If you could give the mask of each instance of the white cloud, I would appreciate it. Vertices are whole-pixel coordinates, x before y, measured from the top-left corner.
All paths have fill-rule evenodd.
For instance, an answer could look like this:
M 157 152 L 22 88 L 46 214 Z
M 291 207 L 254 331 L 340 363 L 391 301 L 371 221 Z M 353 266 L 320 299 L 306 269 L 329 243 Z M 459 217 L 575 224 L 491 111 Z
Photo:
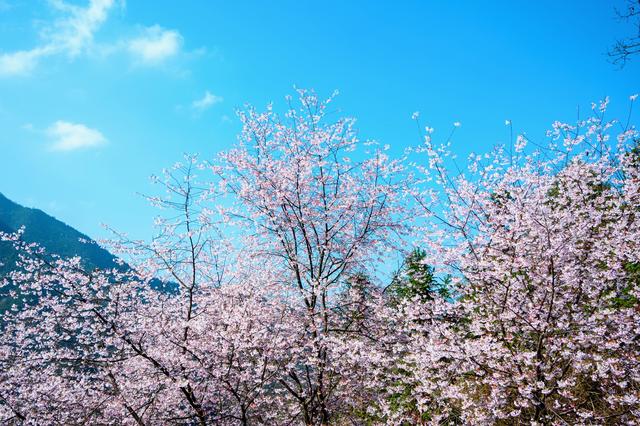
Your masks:
M 78 124 L 64 121 L 57 121 L 47 129 L 46 133 L 53 141 L 51 148 L 57 151 L 70 151 L 85 148 L 94 147 L 106 144 L 107 140 L 101 132 L 95 129 L 92 129 L 82 124 Z
M 195 110 L 203 111 L 208 108 L 215 104 L 222 102 L 223 98 L 219 96 L 213 94 L 208 91 L 206 91 L 204 95 L 201 99 L 196 100 L 192 102 L 192 108 L 197 109 Z
M 11 52 L 0 52 L 0 77 L 27 75 L 37 67 L 40 60 L 46 57 L 64 55 L 72 59 L 84 54 L 102 56 L 125 51 L 130 53 L 136 64 L 157 65 L 178 54 L 182 48 L 183 38 L 177 30 L 168 30 L 156 25 L 145 28 L 140 36 L 99 44 L 94 42 L 95 35 L 109 18 L 109 14 L 116 4 L 124 5 L 124 0 L 89 0 L 85 7 L 74 5 L 62 0 L 49 0 L 49 4 L 62 16 L 45 26 L 40 33 L 41 42 L 33 48 Z
M 138 63 L 150 65 L 156 65 L 177 54 L 180 50 L 183 39 L 179 32 L 175 30 L 167 30 L 157 25 L 145 29 L 144 34 L 139 37 L 133 39 L 128 42 L 128 49 Z
M 0 76 L 5 76 L 24 75 L 30 73 L 36 66 L 40 57 L 44 56 L 47 51 L 40 48 L 30 50 L 22 51 L 18 51 L 11 53 L 0 54 Z
M 45 31 L 45 36 L 51 41 L 50 44 L 56 47 L 58 51 L 64 52 L 73 57 L 77 56 L 85 50 L 90 49 L 93 44 L 94 35 L 108 18 L 109 11 L 114 5 L 114 0 L 91 0 L 86 8 L 68 4 L 59 0 L 49 0 L 54 7 L 67 15 L 64 19 L 60 19 L 54 23 L 53 27 Z
M 43 57 L 64 54 L 74 57 L 91 48 L 94 34 L 107 19 L 109 10 L 114 6 L 114 0 L 91 0 L 85 8 L 69 4 L 59 0 L 50 0 L 50 4 L 57 10 L 63 13 L 64 17 L 56 20 L 42 31 L 42 43 L 32 49 L 0 54 L 0 76 L 12 76 L 29 74 L 37 65 L 39 60 Z

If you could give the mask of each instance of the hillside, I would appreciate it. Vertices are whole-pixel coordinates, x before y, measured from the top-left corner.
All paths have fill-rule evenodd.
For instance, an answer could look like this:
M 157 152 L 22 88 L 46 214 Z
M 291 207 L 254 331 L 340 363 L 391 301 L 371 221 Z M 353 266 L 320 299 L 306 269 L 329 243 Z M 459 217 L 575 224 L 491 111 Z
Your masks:
M 24 207 L 10 200 L 0 193 L 0 231 L 7 232 L 15 232 L 22 226 L 26 227 L 22 238 L 28 242 L 35 242 L 46 248 L 49 253 L 54 253 L 63 257 L 80 256 L 87 268 L 107 268 L 115 266 L 113 254 L 95 244 L 80 243 L 81 239 L 92 241 L 89 237 L 57 219 L 38 209 Z M 0 242 L 0 277 L 4 277 L 15 265 L 17 255 L 11 244 Z M 0 313 L 7 303 L 6 296 L 7 289 L 0 290 Z

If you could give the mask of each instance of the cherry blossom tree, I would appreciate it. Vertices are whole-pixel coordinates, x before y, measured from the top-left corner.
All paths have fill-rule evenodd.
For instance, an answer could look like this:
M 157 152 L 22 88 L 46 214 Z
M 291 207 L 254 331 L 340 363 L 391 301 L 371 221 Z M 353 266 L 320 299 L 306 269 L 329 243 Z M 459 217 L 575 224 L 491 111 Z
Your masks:
M 556 122 L 549 133 L 550 145 L 525 155 L 528 138 L 519 136 L 513 151 L 499 146 L 492 155 L 471 156 L 468 173 L 447 173 L 447 147 L 436 147 L 427 133 L 423 151 L 429 156 L 429 177 L 439 185 L 414 194 L 436 225 L 426 240 L 431 250 L 430 261 L 453 274 L 456 294 L 455 300 L 407 304 L 403 311 L 411 339 L 405 360 L 412 370 L 414 393 L 422 419 L 436 423 L 458 421 L 467 424 L 635 424 L 640 416 L 640 289 L 637 272 L 640 256 L 638 133 L 633 127 L 604 119 L 608 100 L 594 107 L 594 116 L 573 125 Z M 617 127 L 621 131 L 612 141 L 610 134 Z
M 301 419 L 307 424 L 323 424 L 349 410 L 349 390 L 342 389 L 349 374 L 336 369 L 340 350 L 333 347 L 347 335 L 352 341 L 358 337 L 333 314 L 338 308 L 335 290 L 349 278 L 364 271 L 376 275 L 375 266 L 387 251 L 397 248 L 398 239 L 407 231 L 406 221 L 408 213 L 401 203 L 407 181 L 402 160 L 392 160 L 372 142 L 365 143 L 365 153 L 358 152 L 358 139 L 351 118 L 326 123 L 327 108 L 332 100 L 320 101 L 314 93 L 299 90 L 300 108 L 291 107 L 282 118 L 270 108 L 261 114 L 251 108 L 239 114 L 244 125 L 237 148 L 223 154 L 211 168 L 220 178 L 220 187 L 237 201 L 223 213 L 232 221 L 251 232 L 244 244 L 260 255 L 277 260 L 289 287 L 296 291 L 303 333 L 295 338 L 303 345 L 297 367 L 290 370 L 281 383 L 298 403 Z M 377 337 L 368 336 L 374 343 Z
M 291 335 L 288 304 L 272 289 L 275 281 L 268 268 L 230 258 L 220 242 L 198 199 L 203 195 L 191 175 L 196 160 L 188 157 L 186 165 L 179 164 L 162 181 L 171 197 L 152 201 L 179 214 L 157 221 L 161 227 L 158 237 L 148 244 L 121 239 L 116 248 L 134 255 L 138 261 L 135 267 L 106 271 L 85 271 L 79 259 L 62 259 L 49 255 L 35 245 L 21 242 L 18 235 L 5 235 L 21 252 L 20 268 L 10 276 L 25 300 L 22 307 L 5 315 L 6 329 L 1 339 L 2 367 L 0 376 L 2 409 L 6 418 L 37 424 L 110 423 L 155 424 L 159 423 L 246 424 L 253 418 L 268 423 L 272 419 L 265 394 L 274 392 L 267 388 L 290 360 Z M 152 284 L 159 278 L 171 283 L 164 289 Z M 224 262 L 234 262 L 233 272 L 228 272 Z

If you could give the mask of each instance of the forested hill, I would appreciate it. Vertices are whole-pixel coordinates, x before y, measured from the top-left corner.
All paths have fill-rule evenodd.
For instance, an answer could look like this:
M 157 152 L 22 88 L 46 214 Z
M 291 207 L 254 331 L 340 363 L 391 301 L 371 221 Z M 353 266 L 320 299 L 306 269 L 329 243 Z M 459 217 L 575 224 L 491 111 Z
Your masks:
M 89 237 L 57 219 L 38 209 L 24 207 L 10 200 L 0 193 L 0 232 L 10 233 L 18 230 L 22 226 L 26 227 L 22 239 L 27 242 L 34 242 L 45 248 L 47 253 L 56 255 L 66 258 L 80 255 L 84 266 L 88 271 L 95 268 L 106 269 L 115 267 L 122 271 L 129 270 L 129 264 L 119 264 L 115 262 L 116 257 L 108 251 L 102 248 Z M 18 255 L 10 243 L 0 241 L 0 282 L 15 266 Z M 7 285 L 5 288 L 0 287 L 0 313 L 4 312 L 12 303 L 8 297 L 10 289 Z M 175 283 L 152 279 L 150 284 L 153 288 L 165 291 L 173 291 L 178 287 Z
M 22 238 L 28 242 L 35 242 L 46 248 L 47 252 L 64 257 L 80 256 L 87 268 L 107 268 L 115 266 L 113 255 L 96 244 L 84 243 L 79 239 L 91 241 L 89 237 L 53 217 L 38 209 L 24 207 L 10 200 L 0 193 L 0 231 L 7 232 L 15 232 L 22 226 L 26 227 Z M 15 265 L 17 255 L 10 243 L 0 241 L 0 277 L 4 277 Z M 0 289 L 0 312 L 2 311 L 3 300 L 7 289 Z

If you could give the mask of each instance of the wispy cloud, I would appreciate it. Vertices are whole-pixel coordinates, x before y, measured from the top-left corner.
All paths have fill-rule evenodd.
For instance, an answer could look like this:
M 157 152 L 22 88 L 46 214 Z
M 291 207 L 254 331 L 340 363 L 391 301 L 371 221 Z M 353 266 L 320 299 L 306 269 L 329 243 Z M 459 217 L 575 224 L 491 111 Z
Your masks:
M 7 76 L 22 75 L 30 73 L 36 66 L 40 58 L 46 54 L 47 54 L 47 49 L 43 48 L 36 48 L 29 50 L 19 51 L 11 53 L 0 54 L 0 76 Z
M 44 57 L 66 56 L 72 59 L 84 54 L 112 54 L 118 52 L 129 52 L 135 64 L 157 65 L 180 53 L 183 39 L 178 31 L 165 29 L 157 25 L 145 28 L 138 36 L 100 44 L 94 42 L 95 35 L 109 18 L 109 14 L 116 4 L 124 4 L 124 0 L 90 0 L 85 7 L 74 5 L 61 0 L 49 0 L 50 5 L 62 16 L 45 26 L 41 33 L 41 43 L 30 49 L 0 53 L 0 77 L 26 75 L 33 71 Z
M 59 0 L 51 0 L 50 4 L 65 16 L 56 20 L 42 31 L 42 43 L 31 49 L 0 54 L 0 76 L 9 76 L 29 74 L 43 57 L 57 55 L 67 55 L 71 57 L 75 57 L 92 46 L 94 34 L 107 19 L 109 11 L 114 6 L 114 0 L 91 0 L 85 8 L 69 4 Z
M 175 30 L 167 30 L 157 25 L 145 29 L 142 35 L 129 41 L 128 44 L 128 49 L 137 63 L 149 65 L 156 65 L 179 53 L 183 39 L 179 32 Z
M 89 4 L 85 8 L 74 5 L 71 5 L 60 0 L 50 0 L 50 3 L 61 12 L 66 14 L 66 17 L 56 21 L 52 27 L 47 30 L 45 34 L 47 39 L 51 40 L 50 45 L 72 57 L 77 56 L 93 46 L 94 35 L 100 28 L 107 19 L 110 11 L 114 5 L 114 0 L 90 0 Z
M 192 108 L 198 111 L 203 111 L 207 109 L 213 105 L 219 103 L 223 101 L 223 98 L 219 96 L 213 94 L 207 90 L 202 98 L 196 100 L 192 102 Z
M 85 148 L 96 147 L 107 143 L 106 137 L 100 131 L 88 127 L 82 124 L 74 123 L 63 121 L 57 121 L 46 130 L 47 135 L 51 138 L 53 142 L 51 146 L 51 150 L 62 151 L 71 151 Z

